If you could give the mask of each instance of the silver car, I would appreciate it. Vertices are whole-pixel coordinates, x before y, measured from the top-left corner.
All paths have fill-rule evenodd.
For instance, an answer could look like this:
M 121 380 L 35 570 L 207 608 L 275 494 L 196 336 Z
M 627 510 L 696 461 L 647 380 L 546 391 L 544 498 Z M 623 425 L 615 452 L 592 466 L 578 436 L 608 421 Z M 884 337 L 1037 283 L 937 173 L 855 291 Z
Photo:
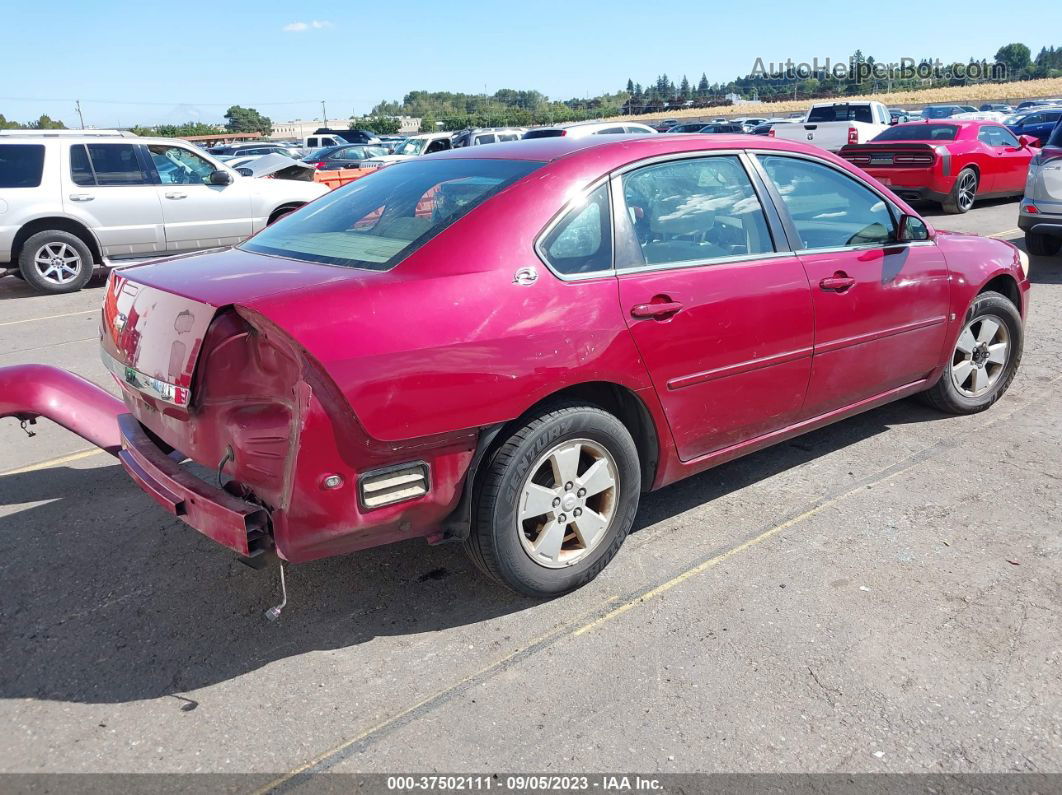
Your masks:
M 644 124 L 627 122 L 580 122 L 547 127 L 541 127 L 528 130 L 523 136 L 524 140 L 547 137 L 581 137 L 589 135 L 616 134 L 657 134 L 656 130 Z
M 1020 205 L 1018 227 L 1025 232 L 1026 249 L 1030 255 L 1051 256 L 1062 250 L 1062 120 L 1051 133 L 1040 153 L 1035 156 L 1030 163 L 1023 198 Z
M 95 266 L 112 266 L 131 260 L 237 244 L 285 214 L 328 192 L 327 186 L 310 181 L 246 178 L 188 142 L 177 139 L 142 137 L 116 131 L 33 131 L 11 130 L 0 132 L 0 275 L 17 275 L 42 293 L 76 292 L 90 280 Z

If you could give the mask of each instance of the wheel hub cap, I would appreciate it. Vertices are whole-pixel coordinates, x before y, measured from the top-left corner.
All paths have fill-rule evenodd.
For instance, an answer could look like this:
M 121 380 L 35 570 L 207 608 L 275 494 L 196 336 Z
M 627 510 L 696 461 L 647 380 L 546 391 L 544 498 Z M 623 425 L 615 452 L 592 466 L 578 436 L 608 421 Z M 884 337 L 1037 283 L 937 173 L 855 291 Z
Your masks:
M 965 397 L 979 397 L 987 393 L 1000 379 L 1006 370 L 1010 352 L 1010 342 L 1008 328 L 1002 318 L 992 315 L 985 315 L 970 321 L 961 333 L 954 352 L 951 367 L 951 376 L 955 389 Z
M 605 538 L 614 518 L 618 502 L 619 484 L 616 465 L 610 453 L 598 443 L 585 439 L 561 442 L 544 453 L 530 469 L 521 492 L 517 512 L 517 530 L 524 550 L 535 563 L 550 568 L 561 568 L 573 565 L 586 557 Z

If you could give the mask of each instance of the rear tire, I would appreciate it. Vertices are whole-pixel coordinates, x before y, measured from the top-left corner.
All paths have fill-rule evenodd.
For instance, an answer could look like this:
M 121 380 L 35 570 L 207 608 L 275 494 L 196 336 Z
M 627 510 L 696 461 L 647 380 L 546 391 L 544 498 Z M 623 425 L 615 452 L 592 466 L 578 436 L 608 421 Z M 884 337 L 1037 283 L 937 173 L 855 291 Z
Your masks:
M 1062 238 L 1031 232 L 1025 232 L 1025 243 L 1027 252 L 1032 255 L 1039 256 L 1052 256 L 1058 253 L 1062 246 Z
M 953 214 L 962 214 L 967 212 L 974 206 L 978 184 L 978 178 L 976 172 L 970 168 L 964 168 L 958 174 L 952 189 L 948 196 L 942 201 L 942 207 L 945 212 Z
M 46 230 L 33 235 L 24 242 L 19 257 L 20 273 L 28 283 L 40 292 L 55 294 L 76 292 L 86 285 L 93 275 L 94 265 L 91 253 L 87 245 L 77 236 L 61 230 Z
M 479 568 L 500 583 L 523 595 L 548 598 L 569 592 L 591 581 L 617 553 L 634 521 L 640 497 L 641 478 L 638 451 L 629 431 L 616 417 L 597 407 L 566 401 L 552 404 L 513 432 L 490 456 L 476 485 L 472 529 L 465 549 Z
M 963 326 L 950 360 L 937 383 L 930 389 L 920 395 L 924 402 L 943 412 L 953 414 L 973 414 L 988 409 L 1004 394 L 1014 378 L 1021 360 L 1023 345 L 1023 326 L 1019 311 L 1009 299 L 999 293 L 988 291 L 977 296 L 966 313 Z

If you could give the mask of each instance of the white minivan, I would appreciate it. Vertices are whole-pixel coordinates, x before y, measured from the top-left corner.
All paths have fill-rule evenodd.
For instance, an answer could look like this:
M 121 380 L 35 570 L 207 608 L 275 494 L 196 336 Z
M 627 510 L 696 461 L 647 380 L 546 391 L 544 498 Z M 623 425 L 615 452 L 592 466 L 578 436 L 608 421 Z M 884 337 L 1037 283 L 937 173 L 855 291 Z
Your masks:
M 0 131 L 0 275 L 19 275 L 40 292 L 61 293 L 77 291 L 90 280 L 95 266 L 112 266 L 131 260 L 237 244 L 282 216 L 329 191 L 326 186 L 310 181 L 243 177 L 184 140 L 142 137 L 116 131 L 10 131 Z

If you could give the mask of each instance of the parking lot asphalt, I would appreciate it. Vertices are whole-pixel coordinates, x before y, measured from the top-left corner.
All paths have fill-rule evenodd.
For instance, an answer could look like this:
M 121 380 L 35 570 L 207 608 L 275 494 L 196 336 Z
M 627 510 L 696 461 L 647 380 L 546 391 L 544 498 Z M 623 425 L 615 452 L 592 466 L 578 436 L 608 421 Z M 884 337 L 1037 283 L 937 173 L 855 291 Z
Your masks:
M 109 457 L 44 421 L 30 440 L 12 419 L 0 423 L 0 772 L 249 772 L 287 777 L 308 770 L 383 772 L 775 771 L 1062 772 L 1062 258 L 1032 259 L 1033 292 L 1022 366 L 1008 394 L 986 414 L 948 418 L 911 400 L 895 403 L 704 473 L 644 498 L 633 534 L 612 564 L 588 587 L 552 602 L 522 599 L 484 580 L 457 547 L 412 542 L 289 568 L 289 606 L 275 624 L 262 615 L 280 596 L 275 571 L 255 572 L 156 507 Z M 0 365 L 34 361 L 60 365 L 106 385 L 96 346 L 99 285 L 70 296 L 36 297 L 14 278 L 0 279 Z M 995 202 L 958 217 L 927 213 L 938 227 L 1019 240 L 1016 202 Z

